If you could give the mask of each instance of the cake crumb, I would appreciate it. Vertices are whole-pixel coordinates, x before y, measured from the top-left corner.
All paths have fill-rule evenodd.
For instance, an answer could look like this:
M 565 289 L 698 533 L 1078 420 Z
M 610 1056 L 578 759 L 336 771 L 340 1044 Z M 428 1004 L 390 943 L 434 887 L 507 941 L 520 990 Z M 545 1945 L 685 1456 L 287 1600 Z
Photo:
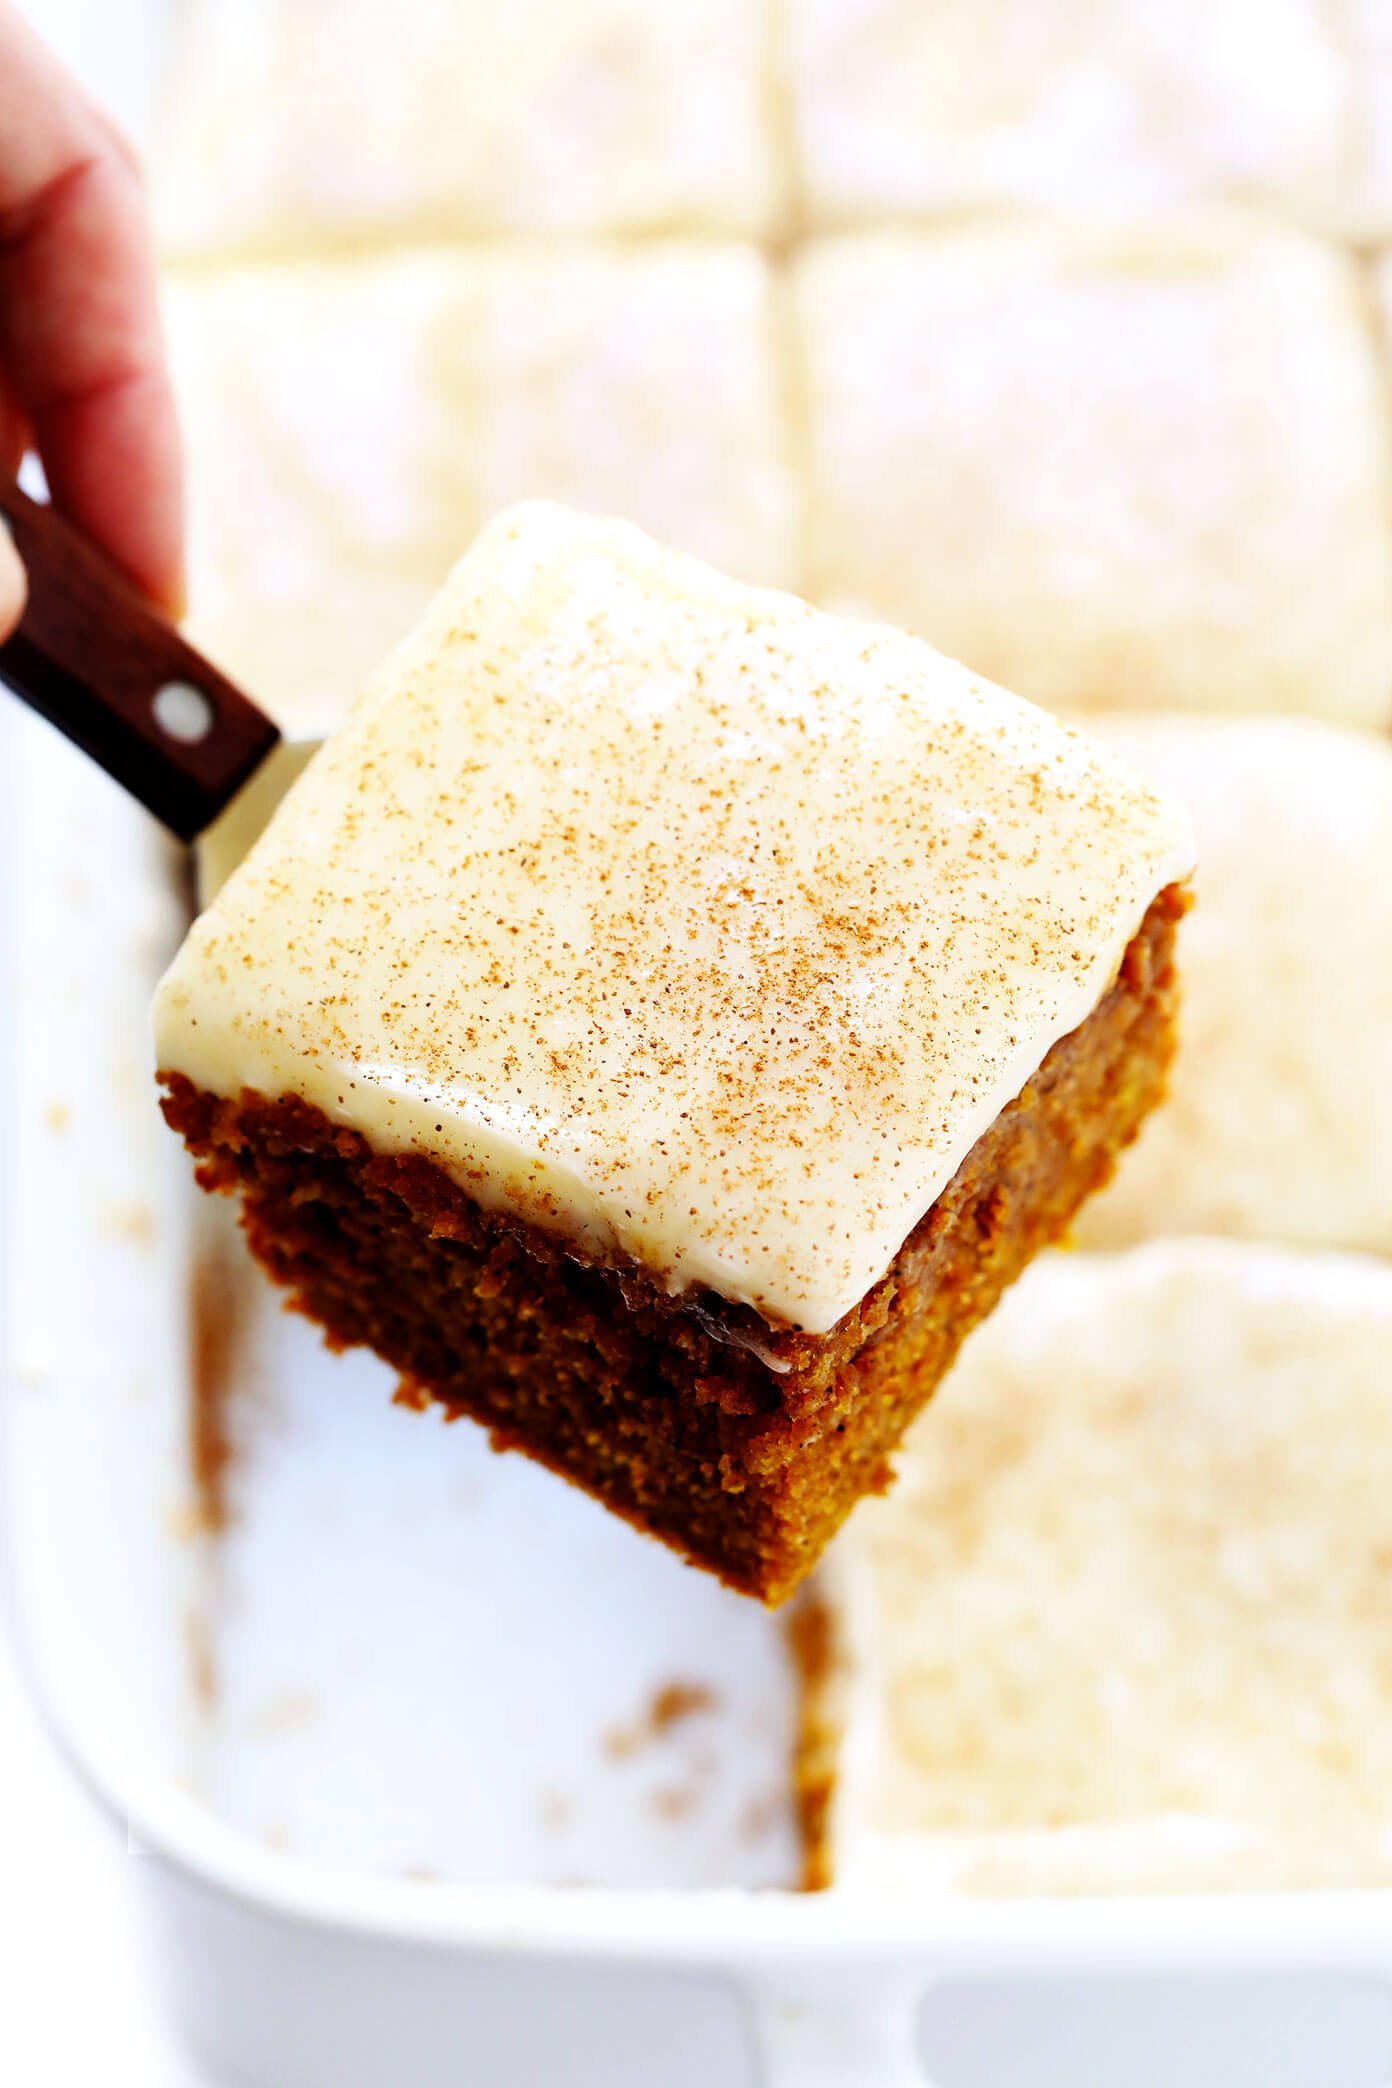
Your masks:
M 265 1701 L 254 1717 L 253 1725 L 258 1737 L 276 1738 L 312 1727 L 320 1719 L 320 1707 L 314 1695 L 306 1690 L 284 1690 Z
M 102 1229 L 111 1236 L 137 1246 L 149 1246 L 155 1242 L 158 1232 L 156 1216 L 150 1206 L 137 1202 L 118 1202 L 105 1206 L 102 1213 Z
M 695 1715 L 716 1710 L 720 1700 L 707 1685 L 672 1679 L 656 1689 L 640 1718 L 631 1725 L 610 1727 L 604 1734 L 601 1743 L 604 1753 L 612 1760 L 624 1759 L 667 1734 L 672 1728 Z
M 691 1786 L 659 1786 L 649 1794 L 647 1803 L 650 1811 L 659 1819 L 672 1822 L 688 1817 L 695 1809 L 699 1802 L 701 1794 Z
M 706 1685 L 673 1680 L 659 1688 L 654 1697 L 648 1715 L 648 1725 L 653 1735 L 661 1735 L 678 1723 L 693 1715 L 718 1708 L 718 1701 L 714 1692 Z
M 554 1790 L 546 1790 L 541 1793 L 538 1801 L 537 1810 L 540 1825 L 546 1832 L 562 1832 L 569 1828 L 573 1822 L 575 1811 L 575 1800 L 568 1794 Z
M 200 1611 L 190 1611 L 185 1617 L 184 1636 L 194 1699 L 201 1711 L 210 1712 L 217 1701 L 217 1668 L 212 1635 L 207 1617 Z

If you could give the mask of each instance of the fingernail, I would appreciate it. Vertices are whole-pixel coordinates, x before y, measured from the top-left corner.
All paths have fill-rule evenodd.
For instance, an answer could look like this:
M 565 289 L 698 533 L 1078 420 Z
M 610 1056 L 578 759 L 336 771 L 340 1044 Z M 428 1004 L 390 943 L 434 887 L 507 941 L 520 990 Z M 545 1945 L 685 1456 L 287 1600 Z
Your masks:
M 4 516 L 0 514 L 0 638 L 7 638 L 18 623 L 23 613 L 27 592 L 26 574 Z

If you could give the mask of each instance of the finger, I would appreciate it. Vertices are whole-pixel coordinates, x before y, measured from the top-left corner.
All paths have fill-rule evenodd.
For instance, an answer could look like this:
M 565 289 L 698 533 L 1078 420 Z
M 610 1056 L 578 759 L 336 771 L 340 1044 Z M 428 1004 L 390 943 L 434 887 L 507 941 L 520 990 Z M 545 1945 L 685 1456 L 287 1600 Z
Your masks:
M 0 644 L 10 637 L 22 614 L 26 597 L 26 580 L 22 564 L 8 529 L 0 518 Z
M 11 398 L 0 373 L 0 478 L 8 485 L 15 480 L 24 457 L 31 444 L 31 439 L 23 417 Z
M 38 446 L 54 500 L 164 606 L 177 609 L 182 591 L 182 470 L 176 419 L 164 358 L 154 263 L 139 174 L 127 147 L 5 1 L 0 0 L 0 137 L 6 141 L 0 172 L 0 368 Z
M 0 515 L 0 644 L 9 637 L 22 614 L 26 593 L 26 580 L 22 563 L 4 520 Z M 27 446 L 27 433 L 22 419 L 0 382 L 0 477 L 6 485 L 14 481 Z

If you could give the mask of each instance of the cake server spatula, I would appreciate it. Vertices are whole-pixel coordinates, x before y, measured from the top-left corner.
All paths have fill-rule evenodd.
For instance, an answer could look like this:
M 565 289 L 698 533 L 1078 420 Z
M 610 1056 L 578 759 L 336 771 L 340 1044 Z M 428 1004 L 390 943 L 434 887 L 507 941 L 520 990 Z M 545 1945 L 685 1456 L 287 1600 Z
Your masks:
M 50 507 L 11 487 L 0 488 L 0 508 L 28 572 L 28 601 L 20 626 L 0 650 L 0 679 L 83 750 L 182 841 L 200 843 L 200 881 L 206 893 L 214 889 L 254 840 L 319 743 L 286 741 L 273 721 L 162 618 L 112 562 Z

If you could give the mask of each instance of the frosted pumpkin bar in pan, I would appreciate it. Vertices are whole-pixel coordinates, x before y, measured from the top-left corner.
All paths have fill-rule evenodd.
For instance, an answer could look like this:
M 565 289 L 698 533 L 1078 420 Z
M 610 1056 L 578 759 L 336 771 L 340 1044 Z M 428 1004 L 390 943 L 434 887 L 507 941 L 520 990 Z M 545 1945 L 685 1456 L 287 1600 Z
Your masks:
M 1392 721 L 1392 446 L 1367 297 L 1355 260 L 1298 234 L 1224 215 L 1126 225 L 1037 222 L 927 234 L 865 235 L 811 245 L 798 264 L 796 296 L 808 426 L 809 592 L 829 606 L 891 618 L 1029 697 L 1052 706 L 1304 713 L 1374 727 Z
M 416 619 L 464 544 L 504 505 L 541 493 L 581 507 L 625 514 L 679 546 L 762 584 L 797 585 L 797 503 L 775 355 L 768 267 L 752 248 L 671 242 L 644 247 L 476 247 L 194 273 L 173 281 L 169 294 L 171 349 L 189 458 L 191 635 L 298 735 L 320 735 L 334 726 L 369 673 Z
M 1198 846 L 1197 905 L 1179 930 L 1185 1009 L 1169 1093 L 1107 1190 L 1079 1214 L 1079 1244 L 1109 1248 L 1157 1234 L 1207 1232 L 1392 1254 L 1392 747 L 1371 735 L 1297 719 L 1126 718 L 1097 714 L 1088 727 L 1157 786 L 1181 799 L 1194 817 Z
M 335 245 L 524 232 L 760 234 L 775 217 L 778 187 L 766 0 L 510 0 L 502 6 L 475 0 L 293 0 L 189 0 L 178 26 L 155 165 L 158 214 L 166 245 L 181 256 L 320 252 Z
M 1173 935 L 1193 848 L 1185 815 L 1084 738 L 902 634 L 836 619 L 663 550 L 637 530 L 537 503 L 493 522 L 300 780 L 248 858 L 194 927 L 159 990 L 154 1020 L 167 1117 L 196 1153 L 205 1185 L 240 1191 L 252 1248 L 337 1342 L 369 1344 L 401 1371 L 408 1396 L 469 1414 L 742 1590 L 776 1601 L 798 1582 L 859 1494 L 886 1483 L 888 1453 L 969 1330 L 1038 1248 L 1061 1233 L 1159 1095 L 1173 1044 Z
M 1388 235 L 1392 185 L 1387 116 L 1392 100 L 1392 30 L 1383 0 L 1106 0 L 994 0 L 788 0 L 784 9 L 798 182 L 805 214 L 818 226 L 1035 209 L 1152 208 L 1207 201 L 1250 204 L 1345 239 L 1371 243 Z
M 1044 1256 L 979 1332 L 901 1450 L 895 1491 L 858 1509 L 825 1571 L 831 1635 L 802 1632 L 813 1666 L 804 1770 L 818 1873 L 849 1889 L 914 1893 L 1114 1892 L 1383 1883 L 1392 1878 L 1392 1642 L 1387 1603 L 1387 1506 L 1392 1479 L 1392 1269 L 1376 1261 L 1230 1242 L 1159 1242 L 1117 1257 Z

